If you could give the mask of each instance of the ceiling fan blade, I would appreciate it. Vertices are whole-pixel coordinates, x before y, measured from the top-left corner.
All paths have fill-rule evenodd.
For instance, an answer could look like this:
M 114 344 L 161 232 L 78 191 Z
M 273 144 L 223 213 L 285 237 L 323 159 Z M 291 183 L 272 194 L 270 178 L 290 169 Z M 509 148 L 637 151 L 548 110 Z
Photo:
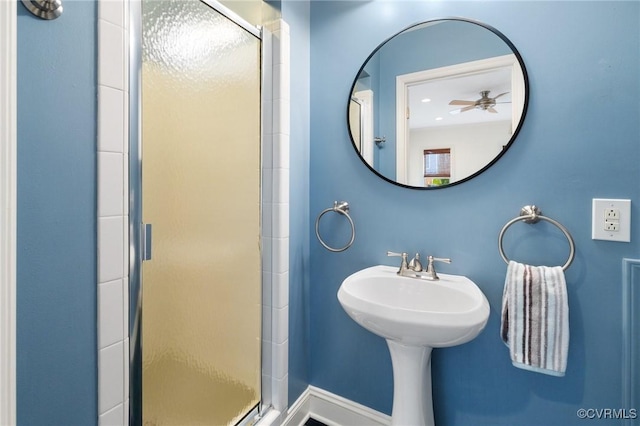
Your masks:
M 460 113 L 474 109 L 475 109 L 475 105 L 472 105 L 468 106 L 449 111 L 450 114 L 455 115 L 460 114 Z
M 509 93 L 510 92 L 506 92 L 502 93 L 493 98 L 494 100 L 499 98 L 500 97 Z
M 475 105 L 475 101 L 457 100 L 453 100 L 448 104 L 451 105 Z
M 497 113 L 499 112 L 492 107 L 488 107 L 490 108 L 487 108 L 487 111 L 491 113 Z

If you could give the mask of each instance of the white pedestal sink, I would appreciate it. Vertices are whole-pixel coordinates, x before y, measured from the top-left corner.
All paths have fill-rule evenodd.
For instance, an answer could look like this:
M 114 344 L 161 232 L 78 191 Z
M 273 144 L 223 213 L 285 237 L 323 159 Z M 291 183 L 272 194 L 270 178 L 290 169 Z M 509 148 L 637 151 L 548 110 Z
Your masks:
M 356 272 L 345 279 L 338 292 L 338 299 L 349 316 L 366 329 L 386 339 L 392 359 L 394 382 L 394 391 L 392 415 L 392 426 L 434 426 L 431 383 L 431 348 L 455 346 L 472 340 L 484 329 L 489 316 L 489 304 L 481 290 L 467 277 L 455 275 L 439 274 L 440 280 L 436 281 L 398 276 L 394 267 L 379 265 Z

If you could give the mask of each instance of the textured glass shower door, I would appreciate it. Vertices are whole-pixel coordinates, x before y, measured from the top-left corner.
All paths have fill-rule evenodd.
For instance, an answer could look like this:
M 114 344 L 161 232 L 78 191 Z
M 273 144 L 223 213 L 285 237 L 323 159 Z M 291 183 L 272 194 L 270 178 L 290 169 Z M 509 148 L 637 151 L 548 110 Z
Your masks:
M 148 425 L 233 425 L 259 404 L 261 368 L 260 145 L 260 40 L 200 1 L 142 0 L 142 221 L 153 225 L 152 259 L 142 265 L 142 419 Z

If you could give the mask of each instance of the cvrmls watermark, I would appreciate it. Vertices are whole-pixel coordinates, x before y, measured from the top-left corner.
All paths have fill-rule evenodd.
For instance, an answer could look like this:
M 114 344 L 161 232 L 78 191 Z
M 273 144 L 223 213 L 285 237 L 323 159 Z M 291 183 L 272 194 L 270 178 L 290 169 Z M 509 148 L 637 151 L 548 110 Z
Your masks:
M 608 419 L 637 419 L 637 411 L 635 408 L 631 409 L 622 409 L 600 408 L 581 408 L 577 410 L 577 414 L 578 418 L 583 419 L 599 420 Z

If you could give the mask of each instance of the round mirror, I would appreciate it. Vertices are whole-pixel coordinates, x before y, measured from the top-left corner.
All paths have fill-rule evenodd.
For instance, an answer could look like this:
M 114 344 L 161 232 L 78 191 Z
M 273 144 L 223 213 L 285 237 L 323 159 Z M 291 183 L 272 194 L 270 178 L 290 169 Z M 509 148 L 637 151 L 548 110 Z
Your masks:
M 383 42 L 367 59 L 356 76 L 349 98 L 347 115 L 350 134 L 354 146 L 363 162 L 373 171 L 386 180 L 405 187 L 424 189 L 441 188 L 461 183 L 480 174 L 499 159 L 515 139 L 525 117 L 528 100 L 528 80 L 523 61 L 513 44 L 500 32 L 484 24 L 462 18 L 448 18 L 429 21 L 409 27 Z

